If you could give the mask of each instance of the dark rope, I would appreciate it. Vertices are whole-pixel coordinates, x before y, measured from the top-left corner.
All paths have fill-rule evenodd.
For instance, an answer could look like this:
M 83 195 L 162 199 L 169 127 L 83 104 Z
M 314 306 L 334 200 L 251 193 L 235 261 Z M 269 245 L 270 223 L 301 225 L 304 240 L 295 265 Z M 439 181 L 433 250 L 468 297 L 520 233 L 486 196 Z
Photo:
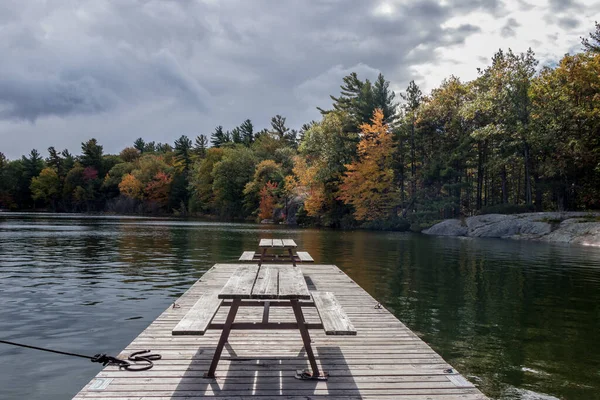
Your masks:
M 89 359 L 92 362 L 100 363 L 104 366 L 113 365 L 117 366 L 121 369 L 132 371 L 142 371 L 150 369 L 154 366 L 153 361 L 160 360 L 162 355 L 156 354 L 151 354 L 151 350 L 144 350 L 135 352 L 130 355 L 127 360 L 123 360 L 104 354 L 97 354 L 93 356 L 89 356 L 81 354 L 61 351 L 35 346 L 18 343 L 4 340 L 0 340 L 0 343 L 53 353 L 58 354 Z M 137 364 L 137 362 L 141 362 L 144 364 Z

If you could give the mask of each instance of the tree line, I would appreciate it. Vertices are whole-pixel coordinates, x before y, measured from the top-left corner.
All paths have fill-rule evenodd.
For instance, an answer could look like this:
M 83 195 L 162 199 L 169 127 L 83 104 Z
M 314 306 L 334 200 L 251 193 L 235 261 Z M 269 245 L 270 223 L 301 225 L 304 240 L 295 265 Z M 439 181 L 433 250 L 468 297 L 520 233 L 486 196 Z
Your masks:
M 171 144 L 148 142 L 140 138 L 117 154 L 106 154 L 95 138 L 82 143 L 79 156 L 50 147 L 45 158 L 35 149 L 19 159 L 9 160 L 0 152 L 0 208 L 23 210 L 45 208 L 55 211 L 137 213 L 165 213 L 207 215 L 223 218 L 286 221 L 337 227 L 363 226 L 386 229 L 416 227 L 445 218 L 493 212 L 599 209 L 600 205 L 600 26 L 582 41 L 582 52 L 565 55 L 556 65 L 540 68 L 532 50 L 520 54 L 499 50 L 487 67 L 479 70 L 477 78 L 466 83 L 451 75 L 427 95 L 412 81 L 397 101 L 388 81 L 381 74 L 372 82 L 353 73 L 343 78 L 340 95 L 331 96 L 332 109 L 320 109 L 322 119 L 305 124 L 298 130 L 289 128 L 283 115 L 272 117 L 270 126 L 257 132 L 250 118 L 229 131 L 218 125 L 210 135 L 198 135 L 193 140 L 184 134 Z

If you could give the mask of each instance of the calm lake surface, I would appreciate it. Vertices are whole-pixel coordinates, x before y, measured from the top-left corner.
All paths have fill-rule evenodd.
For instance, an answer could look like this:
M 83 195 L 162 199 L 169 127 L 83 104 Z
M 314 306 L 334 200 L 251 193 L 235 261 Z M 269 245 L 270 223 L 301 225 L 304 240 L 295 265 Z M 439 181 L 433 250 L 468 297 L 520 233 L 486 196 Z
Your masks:
M 487 395 L 495 399 L 600 399 L 600 249 L 593 248 L 500 240 L 438 238 L 402 233 L 350 232 L 269 227 L 257 225 L 123 217 L 85 217 L 70 215 L 0 213 L 0 338 L 91 355 L 101 352 L 116 355 L 216 262 L 233 262 L 245 250 L 254 249 L 260 237 L 292 237 L 319 262 L 336 264 L 420 336 Z M 0 344 L 0 399 L 68 399 L 77 393 L 102 367 L 83 360 Z

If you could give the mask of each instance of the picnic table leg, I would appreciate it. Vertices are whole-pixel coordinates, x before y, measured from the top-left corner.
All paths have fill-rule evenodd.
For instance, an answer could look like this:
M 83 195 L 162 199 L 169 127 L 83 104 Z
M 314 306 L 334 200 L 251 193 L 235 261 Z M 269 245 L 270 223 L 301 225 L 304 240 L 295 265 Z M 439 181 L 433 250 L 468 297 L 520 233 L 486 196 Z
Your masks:
M 266 248 L 262 249 L 262 250 L 258 265 L 259 267 L 261 266 L 267 251 L 267 248 Z
M 293 266 L 296 267 L 296 263 L 293 252 L 291 248 L 288 248 L 289 255 L 291 259 Z
M 204 377 L 209 378 L 215 378 L 215 373 L 224 346 L 228 339 L 231 329 L 233 323 L 239 307 L 241 303 L 241 299 L 234 299 L 231 305 L 226 321 L 224 325 L 223 330 L 215 351 L 211 364 L 207 373 L 205 373 Z
M 303 314 L 301 307 L 297 299 L 290 300 L 297 322 L 298 326 L 304 345 L 311 366 L 312 372 L 312 376 L 309 376 L 308 379 L 326 379 L 327 375 L 324 371 L 322 374 L 319 370 L 311 345 L 311 341 L 310 337 Z

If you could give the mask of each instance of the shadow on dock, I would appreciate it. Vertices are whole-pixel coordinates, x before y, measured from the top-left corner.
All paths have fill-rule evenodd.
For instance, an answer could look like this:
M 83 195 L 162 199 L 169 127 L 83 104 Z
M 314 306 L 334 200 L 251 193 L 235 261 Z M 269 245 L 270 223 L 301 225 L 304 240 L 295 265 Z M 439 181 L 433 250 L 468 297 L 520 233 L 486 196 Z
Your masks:
M 347 399 L 362 399 L 358 388 L 345 358 L 340 348 L 336 346 L 315 346 L 316 357 L 320 367 L 330 374 L 328 381 L 308 380 L 300 380 L 295 378 L 296 371 L 310 368 L 304 348 L 299 344 L 297 355 L 283 355 L 263 356 L 259 355 L 239 356 L 235 350 L 236 345 L 227 343 L 216 373 L 216 379 L 203 378 L 203 373 L 207 371 L 215 348 L 200 347 L 194 356 L 175 390 L 174 396 L 191 396 L 198 397 L 229 396 L 240 398 L 259 396 L 292 396 L 300 398 L 310 398 L 310 396 L 330 396 Z

